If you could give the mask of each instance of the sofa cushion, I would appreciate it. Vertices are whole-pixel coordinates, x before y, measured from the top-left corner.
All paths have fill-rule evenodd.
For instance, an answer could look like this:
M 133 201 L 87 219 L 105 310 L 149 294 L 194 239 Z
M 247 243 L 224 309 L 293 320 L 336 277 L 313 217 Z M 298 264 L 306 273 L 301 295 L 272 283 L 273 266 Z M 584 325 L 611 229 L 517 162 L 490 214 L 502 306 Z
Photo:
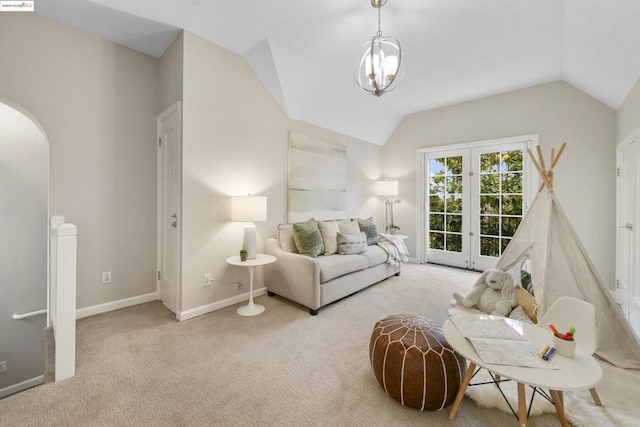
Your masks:
M 332 255 L 330 256 L 321 256 L 317 258 L 320 268 L 320 283 L 325 283 L 336 278 L 353 272 L 367 269 L 369 266 L 369 262 L 368 258 L 362 255 Z
M 334 221 L 319 221 L 318 225 L 322 236 L 324 247 L 324 255 L 330 255 L 338 253 L 338 249 L 337 236 L 339 229 L 338 222 Z
M 362 219 L 358 218 L 357 220 L 360 230 L 365 233 L 367 237 L 367 241 L 368 245 L 372 245 L 378 242 L 379 237 L 376 226 L 373 222 L 373 218 L 371 217 L 367 219 Z
M 378 245 L 371 245 L 367 247 L 367 251 L 362 254 L 362 255 L 367 257 L 369 261 L 369 267 L 373 267 L 377 265 L 386 263 L 388 258 L 387 252 Z
M 297 247 L 296 247 L 293 234 L 293 224 L 279 224 L 277 232 L 277 239 L 279 242 L 282 249 L 287 252 L 294 253 L 298 253 Z
M 305 222 L 293 224 L 293 232 L 295 244 L 299 254 L 315 257 L 322 254 L 324 250 L 324 247 L 322 237 L 316 221 L 312 219 Z
M 355 235 L 345 234 L 338 232 L 337 237 L 338 253 L 341 255 L 360 254 L 367 251 L 367 238 L 365 233 L 361 232 Z

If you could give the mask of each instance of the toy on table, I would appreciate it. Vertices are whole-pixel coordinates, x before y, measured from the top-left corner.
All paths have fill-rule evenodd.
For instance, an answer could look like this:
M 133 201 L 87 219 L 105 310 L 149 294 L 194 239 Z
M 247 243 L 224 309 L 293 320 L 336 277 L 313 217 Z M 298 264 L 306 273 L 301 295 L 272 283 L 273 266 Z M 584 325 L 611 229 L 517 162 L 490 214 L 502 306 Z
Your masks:
M 517 305 L 515 293 L 515 288 L 512 276 L 507 272 L 497 269 L 489 269 L 484 272 L 480 276 L 469 293 L 464 297 L 455 292 L 453 296 L 457 303 L 468 308 L 476 308 L 488 314 L 503 316 L 508 316 L 513 308 Z

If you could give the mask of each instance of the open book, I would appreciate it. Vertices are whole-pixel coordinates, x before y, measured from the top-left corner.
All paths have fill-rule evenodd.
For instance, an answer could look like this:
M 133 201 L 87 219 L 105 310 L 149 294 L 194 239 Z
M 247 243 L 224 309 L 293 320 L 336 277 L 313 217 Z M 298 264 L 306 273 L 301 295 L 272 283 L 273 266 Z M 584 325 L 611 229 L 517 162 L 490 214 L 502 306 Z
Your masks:
M 490 317 L 482 315 L 467 315 L 469 316 L 450 317 L 451 321 L 465 338 L 470 341 L 482 361 L 486 363 L 540 368 L 553 369 L 558 369 L 552 362 L 543 360 L 539 355 L 539 350 L 523 335 L 521 323 L 510 319 Z

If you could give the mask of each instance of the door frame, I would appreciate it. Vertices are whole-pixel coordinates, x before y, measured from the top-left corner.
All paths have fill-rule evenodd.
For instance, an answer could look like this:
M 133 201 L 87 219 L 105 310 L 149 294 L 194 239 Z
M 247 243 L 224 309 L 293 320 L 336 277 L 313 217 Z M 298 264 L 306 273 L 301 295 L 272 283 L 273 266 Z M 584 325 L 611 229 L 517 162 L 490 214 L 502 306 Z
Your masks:
M 427 201 L 425 197 L 425 193 L 426 187 L 424 177 L 428 166 L 425 160 L 425 154 L 436 152 L 443 152 L 478 148 L 491 145 L 505 144 L 519 142 L 526 142 L 526 149 L 532 149 L 539 144 L 539 134 L 526 134 L 524 135 L 492 139 L 421 148 L 417 150 L 416 199 L 416 206 L 419 207 L 416 217 L 416 259 L 420 264 L 428 262 L 426 258 L 425 231 L 424 225 L 426 220 L 425 214 Z M 531 203 L 535 197 L 539 183 L 538 174 L 534 172 L 534 168 L 528 155 L 525 155 L 526 160 L 522 166 L 526 166 L 524 173 L 526 177 L 525 189 L 526 193 L 523 209 L 525 215 Z
M 615 264 L 616 268 L 615 299 L 623 312 L 626 320 L 631 324 L 632 295 L 633 291 L 632 287 L 637 286 L 638 276 L 638 268 L 631 265 L 629 261 L 638 257 L 631 257 L 628 250 L 623 247 L 625 239 L 622 235 L 625 226 L 623 222 L 627 223 L 628 217 L 628 212 L 625 212 L 628 200 L 626 196 L 627 188 L 626 183 L 623 178 L 627 176 L 622 164 L 626 150 L 630 148 L 633 144 L 640 144 L 640 127 L 638 127 L 623 141 L 616 146 L 616 247 Z M 626 266 L 630 271 L 628 275 L 631 283 L 623 284 L 620 278 L 624 276 L 622 270 Z M 629 243 L 634 245 L 633 250 L 637 255 L 638 248 L 633 240 L 633 236 L 629 236 Z M 622 260 L 625 255 L 629 258 L 626 263 Z M 640 224 L 633 224 L 637 234 L 637 228 Z M 640 331 L 633 331 L 640 336 Z
M 182 116 L 181 101 L 177 101 L 164 111 L 157 116 L 157 135 L 156 139 L 157 157 L 157 216 L 156 220 L 157 228 L 157 245 L 156 250 L 157 254 L 156 277 L 156 298 L 161 300 L 161 281 L 159 274 L 162 264 L 162 219 L 163 197 L 163 148 L 160 144 L 160 140 L 162 133 L 162 121 L 173 113 L 177 112 L 180 139 L 179 155 L 178 163 L 181 165 L 181 172 L 178 178 L 180 191 L 179 202 L 177 208 L 177 214 L 181 222 L 182 216 Z M 177 277 L 175 301 L 176 301 L 176 319 L 180 319 L 181 304 L 182 264 L 182 225 L 177 229 L 178 241 L 177 268 L 178 272 Z

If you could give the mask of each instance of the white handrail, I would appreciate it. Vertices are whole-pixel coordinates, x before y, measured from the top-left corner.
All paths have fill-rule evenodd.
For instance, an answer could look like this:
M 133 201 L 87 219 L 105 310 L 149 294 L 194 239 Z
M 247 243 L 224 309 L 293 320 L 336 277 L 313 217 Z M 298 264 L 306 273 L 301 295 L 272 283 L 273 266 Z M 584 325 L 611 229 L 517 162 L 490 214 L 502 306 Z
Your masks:
M 15 320 L 18 320 L 27 318 L 42 314 L 45 314 L 49 311 L 46 309 L 42 309 L 36 311 L 20 314 L 13 314 L 12 318 Z

